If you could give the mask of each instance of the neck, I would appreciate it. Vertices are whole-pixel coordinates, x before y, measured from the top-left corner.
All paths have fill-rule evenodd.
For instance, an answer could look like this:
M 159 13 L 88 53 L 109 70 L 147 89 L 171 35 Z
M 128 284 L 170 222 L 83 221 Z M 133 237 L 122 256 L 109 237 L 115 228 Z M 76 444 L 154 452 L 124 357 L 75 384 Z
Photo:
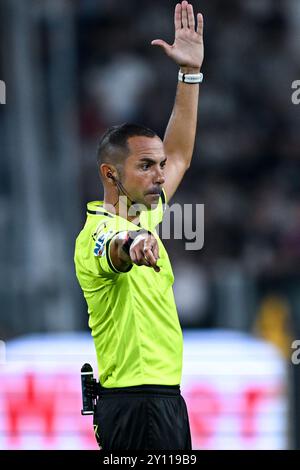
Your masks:
M 125 196 L 118 197 L 117 195 L 111 196 L 105 193 L 104 197 L 103 208 L 110 212 L 122 217 L 131 222 L 138 224 L 140 217 L 140 211 L 134 210 L 133 215 L 129 214 L 131 205 L 131 203 L 127 197 Z M 117 200 L 117 205 L 116 203 Z

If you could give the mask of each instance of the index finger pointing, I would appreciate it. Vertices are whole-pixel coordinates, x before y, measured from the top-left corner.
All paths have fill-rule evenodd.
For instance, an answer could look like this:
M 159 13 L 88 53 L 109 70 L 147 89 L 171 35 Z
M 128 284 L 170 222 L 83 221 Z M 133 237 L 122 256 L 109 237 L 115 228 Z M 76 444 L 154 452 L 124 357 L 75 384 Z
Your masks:
M 145 248 L 144 251 L 144 255 L 146 258 L 149 264 L 152 266 L 157 273 L 158 271 L 159 273 L 160 269 L 157 265 L 157 261 L 150 248 Z

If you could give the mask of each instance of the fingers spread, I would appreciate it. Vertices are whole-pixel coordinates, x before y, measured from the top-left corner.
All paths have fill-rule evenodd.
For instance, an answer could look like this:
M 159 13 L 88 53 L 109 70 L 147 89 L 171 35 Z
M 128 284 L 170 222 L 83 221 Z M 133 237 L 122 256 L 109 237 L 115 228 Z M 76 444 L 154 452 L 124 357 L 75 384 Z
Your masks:
M 194 15 L 193 6 L 190 4 L 188 4 L 187 8 L 188 22 L 189 28 L 194 30 L 195 28 L 195 19 Z

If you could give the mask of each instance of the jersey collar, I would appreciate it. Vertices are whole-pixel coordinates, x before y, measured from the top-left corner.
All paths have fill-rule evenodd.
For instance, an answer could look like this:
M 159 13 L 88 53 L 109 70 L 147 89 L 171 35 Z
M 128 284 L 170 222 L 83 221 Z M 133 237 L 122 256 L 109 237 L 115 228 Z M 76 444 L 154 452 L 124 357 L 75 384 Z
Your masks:
M 96 215 L 104 215 L 110 217 L 114 217 L 117 215 L 110 212 L 109 212 L 103 208 L 103 201 L 92 201 L 87 204 L 87 214 Z

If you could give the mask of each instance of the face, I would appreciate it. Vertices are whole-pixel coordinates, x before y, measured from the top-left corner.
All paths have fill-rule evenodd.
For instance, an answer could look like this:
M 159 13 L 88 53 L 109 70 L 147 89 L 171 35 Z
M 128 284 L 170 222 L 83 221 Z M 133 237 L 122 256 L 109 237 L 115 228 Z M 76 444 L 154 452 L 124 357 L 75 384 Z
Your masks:
M 130 151 L 130 155 L 128 156 L 124 165 L 123 184 L 126 189 L 136 203 L 145 205 L 149 209 L 154 209 L 158 204 L 160 192 L 165 181 L 164 173 L 166 162 L 166 158 L 164 152 L 163 143 L 159 137 L 155 137 L 151 138 L 142 136 L 136 136 L 128 139 L 128 144 Z

